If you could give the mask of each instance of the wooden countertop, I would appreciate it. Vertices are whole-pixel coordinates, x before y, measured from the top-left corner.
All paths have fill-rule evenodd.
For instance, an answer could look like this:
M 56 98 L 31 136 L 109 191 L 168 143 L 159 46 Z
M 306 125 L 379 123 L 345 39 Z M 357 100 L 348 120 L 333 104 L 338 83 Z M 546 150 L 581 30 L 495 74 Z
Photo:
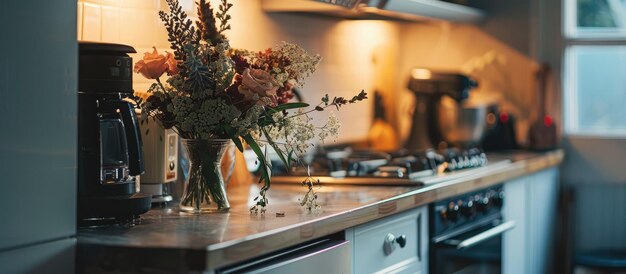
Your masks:
M 139 224 L 134 226 L 120 226 L 100 228 L 82 228 L 78 230 L 78 251 L 79 269 L 81 261 L 124 260 L 114 256 L 132 256 L 134 264 L 161 265 L 178 270 L 195 270 L 214 269 L 241 262 L 264 254 L 331 234 L 406 210 L 428 204 L 434 201 L 497 184 L 560 164 L 564 155 L 562 149 L 543 153 L 518 152 L 489 154 L 490 159 L 511 159 L 511 163 L 504 167 L 475 176 L 460 178 L 431 185 L 410 187 L 386 186 L 350 186 L 326 185 L 317 190 L 321 210 L 312 214 L 301 210 L 298 200 L 307 190 L 299 185 L 272 185 L 268 195 L 270 203 L 266 214 L 250 214 L 249 209 L 259 189 L 256 184 L 228 190 L 232 209 L 227 213 L 200 215 L 191 215 L 179 212 L 175 207 L 152 210 L 142 216 Z M 275 212 L 285 212 L 284 217 L 277 217 Z M 108 258 L 97 258 L 109 253 Z

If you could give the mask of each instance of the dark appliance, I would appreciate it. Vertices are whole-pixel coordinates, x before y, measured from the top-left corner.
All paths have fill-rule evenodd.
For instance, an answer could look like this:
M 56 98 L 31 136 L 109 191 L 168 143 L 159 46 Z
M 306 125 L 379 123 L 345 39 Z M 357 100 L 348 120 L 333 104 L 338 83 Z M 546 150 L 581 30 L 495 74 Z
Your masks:
M 484 127 L 485 109 L 481 108 L 462 109 L 458 104 L 469 97 L 469 91 L 478 85 L 475 80 L 464 75 L 453 73 L 439 73 L 423 68 L 412 69 L 408 87 L 414 94 L 416 98 L 416 106 L 413 112 L 411 131 L 405 147 L 410 150 L 424 150 L 430 148 L 441 148 L 440 144 L 465 145 L 479 140 L 482 136 L 482 129 L 476 127 Z M 441 112 L 442 101 L 456 106 L 458 115 L 453 117 L 454 121 L 443 121 L 446 117 Z M 443 124 L 453 125 L 452 131 L 457 130 L 455 140 L 440 126 Z
M 481 147 L 486 151 L 512 150 L 520 148 L 516 140 L 516 119 L 514 115 L 505 111 L 501 111 L 497 105 L 494 105 L 488 108 L 486 122 L 487 120 L 487 127 L 484 138 L 481 143 Z
M 136 176 L 144 172 L 142 145 L 138 122 L 133 105 L 123 99 L 133 95 L 132 82 L 132 58 L 127 54 L 136 52 L 132 47 L 124 45 L 87 42 L 79 42 L 78 136 L 78 211 L 79 225 L 91 221 L 119 220 L 132 218 L 150 209 L 151 197 L 136 192 Z
M 429 273 L 438 274 L 464 273 L 485 274 L 492 274 L 501 273 L 502 249 L 502 234 L 516 226 L 514 221 L 503 221 L 501 210 L 505 197 L 502 185 L 500 185 L 449 198 L 430 205 L 430 244 Z
M 537 83 L 537 94 L 539 110 L 537 119 L 532 123 L 528 133 L 528 141 L 529 149 L 539 151 L 544 151 L 553 149 L 557 147 L 557 129 L 553 119 L 548 113 L 547 92 L 547 84 L 551 74 L 551 70 L 549 64 L 542 64 L 536 73 Z

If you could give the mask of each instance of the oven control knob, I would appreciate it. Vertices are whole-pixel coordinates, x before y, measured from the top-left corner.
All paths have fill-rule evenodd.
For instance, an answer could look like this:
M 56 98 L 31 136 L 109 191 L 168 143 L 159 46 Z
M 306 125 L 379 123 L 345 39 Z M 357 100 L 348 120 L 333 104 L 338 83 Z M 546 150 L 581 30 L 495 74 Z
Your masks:
M 476 203 L 476 208 L 478 212 L 484 213 L 489 210 L 490 206 L 490 199 L 487 197 L 481 197 Z
M 504 192 L 500 191 L 501 192 L 498 192 L 493 196 L 491 200 L 492 200 L 493 205 L 497 207 L 502 207 L 503 203 L 504 196 Z
M 467 218 L 471 218 L 473 217 L 475 213 L 475 209 L 474 202 L 470 200 L 471 201 L 466 202 L 460 209 L 460 212 L 463 217 Z
M 459 207 L 457 204 L 451 203 L 450 204 L 446 213 L 447 220 L 451 221 L 452 222 L 456 222 L 458 218 L 459 211 Z

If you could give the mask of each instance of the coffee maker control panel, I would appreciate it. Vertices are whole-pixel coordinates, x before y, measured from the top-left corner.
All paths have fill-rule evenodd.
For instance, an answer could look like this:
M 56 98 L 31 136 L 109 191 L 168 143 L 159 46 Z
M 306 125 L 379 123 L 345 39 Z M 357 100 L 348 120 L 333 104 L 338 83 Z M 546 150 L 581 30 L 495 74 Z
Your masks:
M 169 132 L 167 136 L 167 140 L 166 155 L 167 155 L 166 160 L 165 177 L 167 181 L 173 180 L 177 180 L 177 171 L 178 149 L 178 135 L 173 132 Z

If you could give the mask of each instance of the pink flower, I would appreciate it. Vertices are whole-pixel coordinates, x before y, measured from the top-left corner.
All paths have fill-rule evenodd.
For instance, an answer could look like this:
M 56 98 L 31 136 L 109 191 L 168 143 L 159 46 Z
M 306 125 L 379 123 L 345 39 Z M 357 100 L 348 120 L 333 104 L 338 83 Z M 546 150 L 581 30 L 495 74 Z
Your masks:
M 243 94 L 245 99 L 249 101 L 261 101 L 262 98 L 266 97 L 270 99 L 273 105 L 276 105 L 277 100 L 276 96 L 276 92 L 280 86 L 272 79 L 270 74 L 264 70 L 256 69 L 250 69 L 246 68 L 243 72 L 242 77 L 242 84 L 238 87 L 238 91 Z
M 166 55 L 158 54 L 157 50 L 154 46 L 152 54 L 148 52 L 144 53 L 143 59 L 138 61 L 135 65 L 134 70 L 135 73 L 140 73 L 145 77 L 149 79 L 156 79 L 160 77 L 163 73 L 168 72 L 168 75 L 172 75 L 177 73 L 177 62 L 172 54 L 166 51 Z

